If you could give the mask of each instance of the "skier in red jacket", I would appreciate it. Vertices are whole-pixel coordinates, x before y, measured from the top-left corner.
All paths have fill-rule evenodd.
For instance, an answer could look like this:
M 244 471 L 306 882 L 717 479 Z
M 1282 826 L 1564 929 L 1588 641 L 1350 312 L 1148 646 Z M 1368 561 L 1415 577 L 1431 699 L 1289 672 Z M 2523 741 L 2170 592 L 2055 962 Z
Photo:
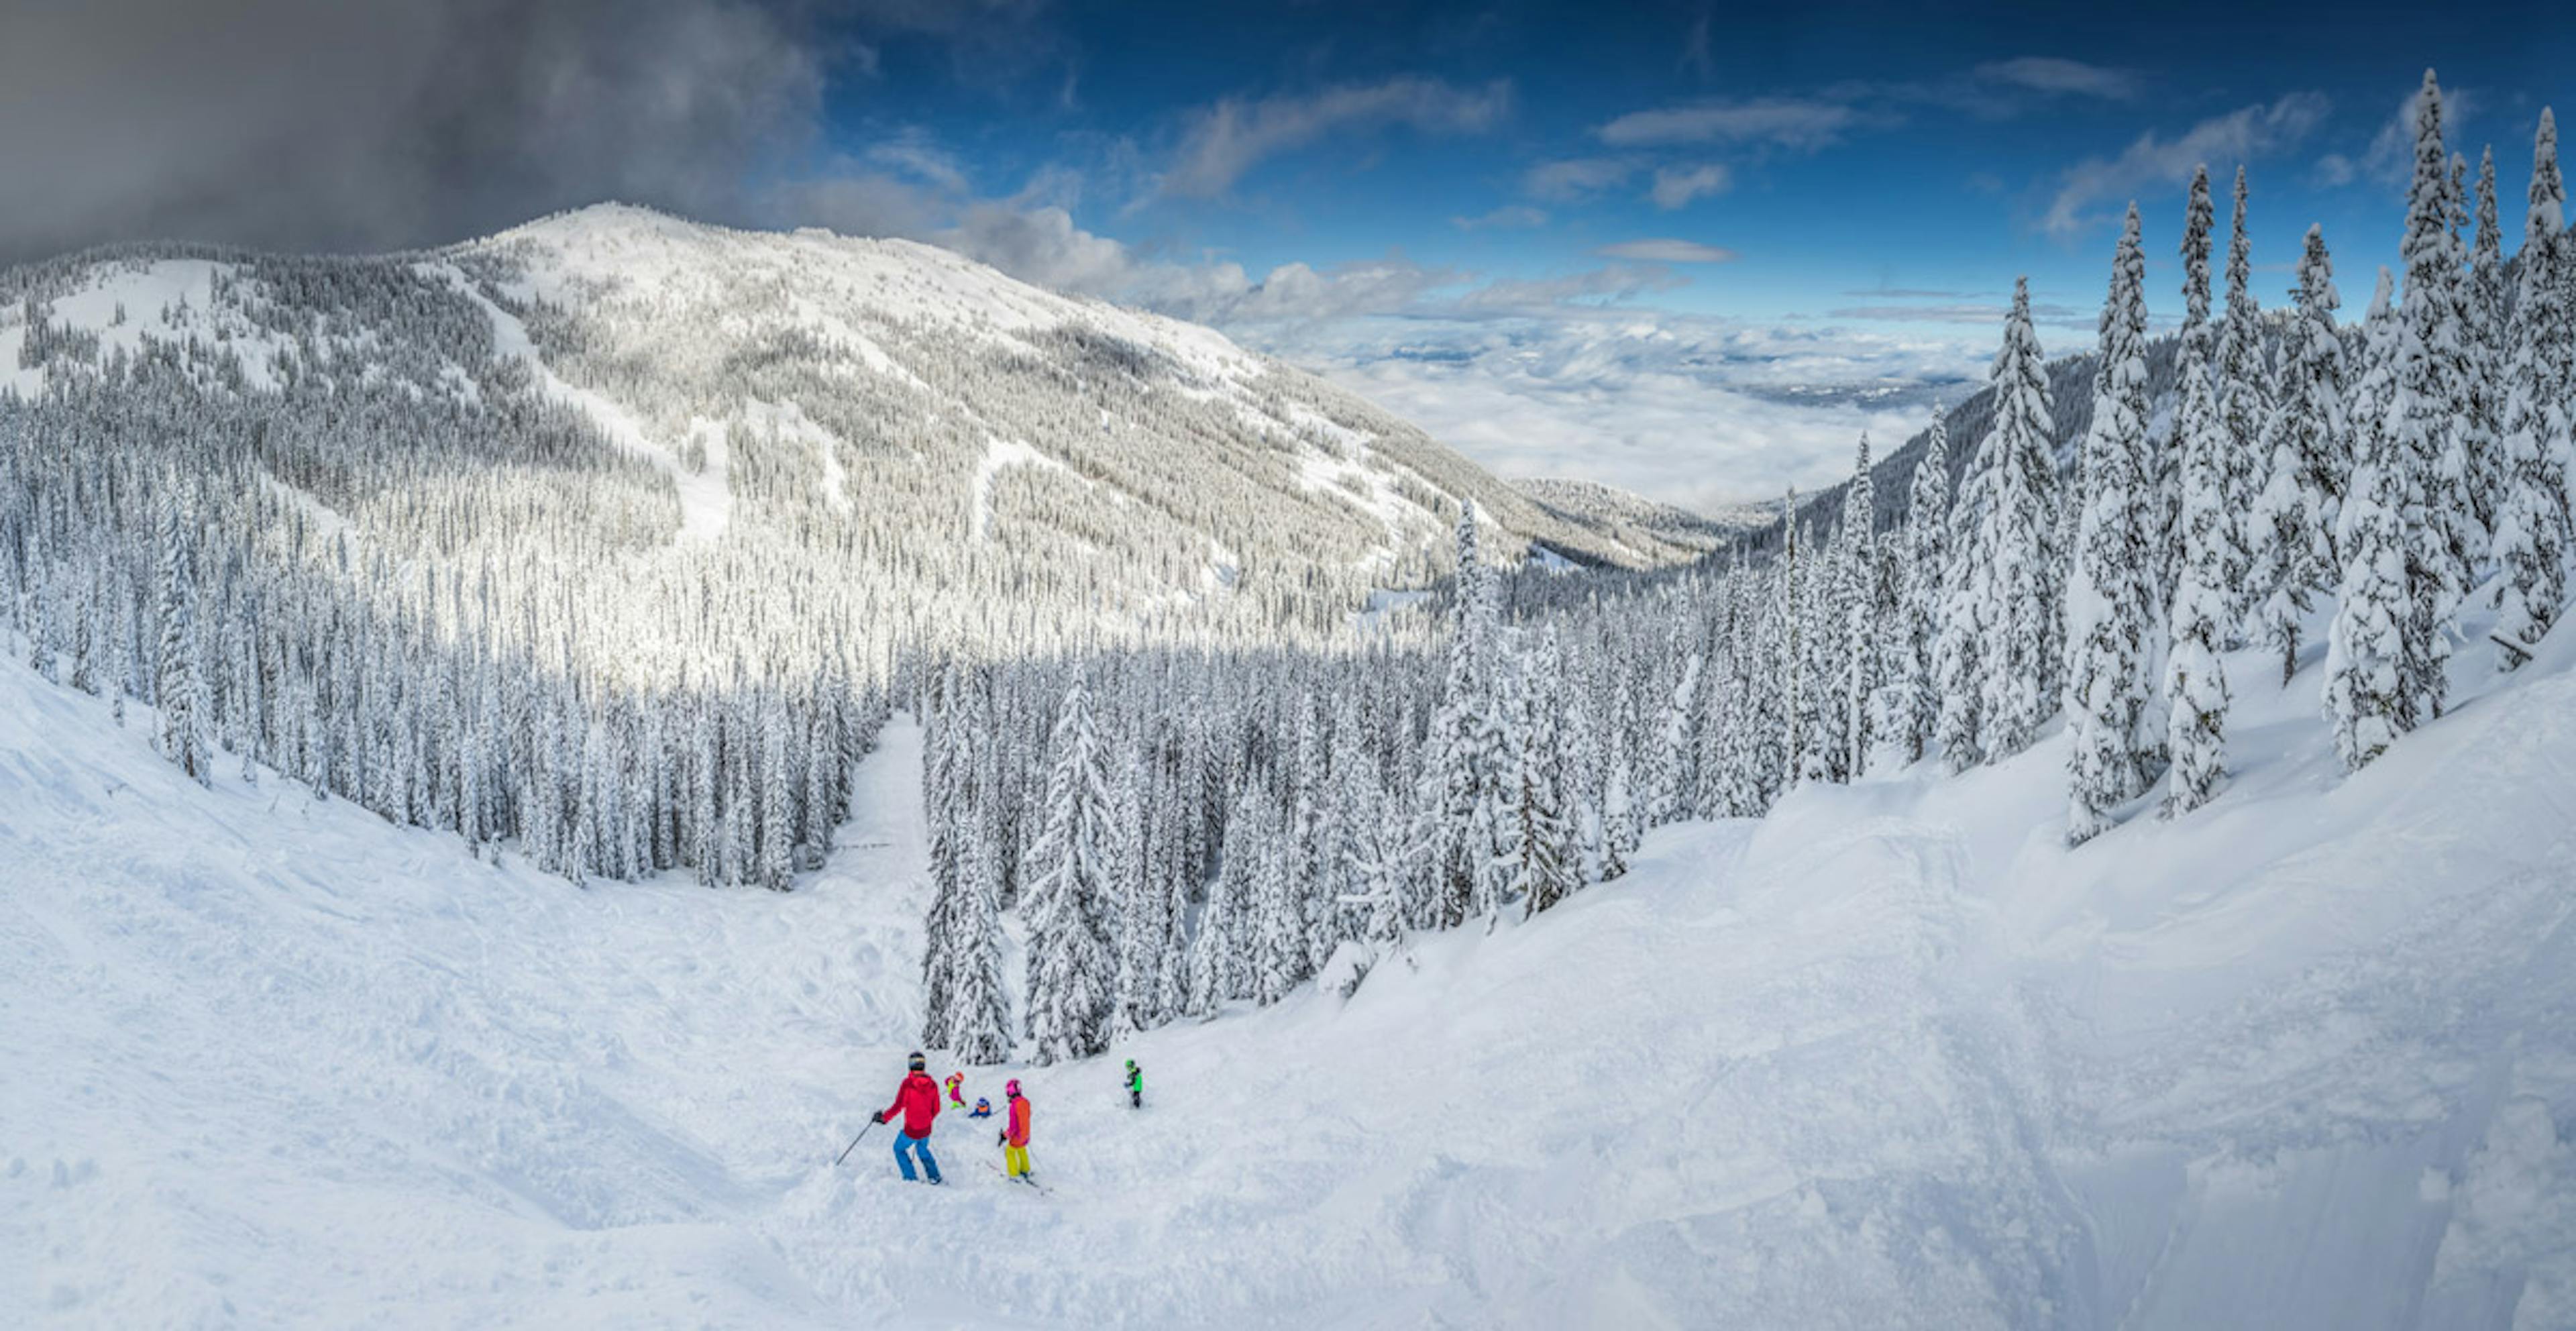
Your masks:
M 928 1142 L 934 1121 L 941 1109 L 938 1085 L 926 1074 L 926 1058 L 916 1051 L 909 1057 L 909 1070 L 891 1105 L 873 1115 L 874 1122 L 885 1123 L 900 1109 L 903 1119 L 893 1150 L 904 1180 L 919 1181 L 911 1156 L 916 1152 L 931 1184 L 944 1183 Z

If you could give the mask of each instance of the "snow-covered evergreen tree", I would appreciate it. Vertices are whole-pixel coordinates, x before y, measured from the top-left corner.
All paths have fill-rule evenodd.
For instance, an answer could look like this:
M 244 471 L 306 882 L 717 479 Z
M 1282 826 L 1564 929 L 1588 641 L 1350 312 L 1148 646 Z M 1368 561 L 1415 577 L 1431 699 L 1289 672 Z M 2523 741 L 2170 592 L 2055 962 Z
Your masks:
M 1029 923 L 1029 950 L 1025 990 L 1033 1061 L 1042 1065 L 1096 1054 L 1107 1048 L 1118 967 L 1108 937 L 1111 901 L 1112 805 L 1101 745 L 1094 728 L 1088 692 L 1078 675 L 1067 689 L 1052 733 L 1042 832 L 1027 853 L 1025 909 Z
M 2219 524 L 2208 533 L 2215 586 L 2222 600 L 2218 641 L 2228 649 L 2240 645 L 2243 625 L 2257 599 L 2253 574 L 2257 548 L 2271 531 L 2254 516 L 2265 477 L 2264 430 L 2272 414 L 2274 385 L 2265 355 L 2260 309 L 2251 287 L 2251 240 L 2247 225 L 2248 177 L 2240 164 L 2233 185 L 2225 319 L 2220 327 L 2215 355 L 2215 415 L 2224 443 L 2217 464 Z M 2186 530 L 2184 540 L 2196 539 Z
M 2342 563 L 2336 615 L 2330 630 L 2322 699 L 2347 770 L 2359 770 L 2416 724 L 2420 694 L 2409 682 L 2413 607 L 2410 568 L 2416 555 L 2408 531 L 2409 515 L 2420 525 L 2423 506 L 2420 469 L 2395 430 L 2397 319 L 2390 302 L 2392 280 L 2383 266 L 2366 318 L 2362 364 L 2353 391 L 2352 440 L 2356 458 L 2338 521 L 2337 546 Z
M 2468 271 L 2459 278 L 2462 313 L 2464 388 L 2468 411 L 2462 423 L 2468 505 L 2475 522 L 2476 559 L 2483 560 L 2492 550 L 2492 533 L 2506 494 L 2507 472 L 2501 445 L 2501 425 L 2508 388 L 2504 376 L 2507 354 L 2507 297 L 2493 149 L 2483 149 L 2474 190 L 2474 238 Z
M 1412 920 L 1416 927 L 1454 927 L 1473 914 L 1479 879 L 1494 851 L 1491 841 L 1480 834 L 1479 819 L 1499 755 L 1493 746 L 1495 702 L 1491 680 L 1496 629 L 1479 556 L 1475 504 L 1463 503 L 1456 533 L 1456 565 L 1443 691 L 1430 721 L 1417 797 L 1416 852 L 1421 861 Z
M 2535 137 L 2533 169 L 2510 328 L 2510 357 L 2505 370 L 2501 448 L 2503 495 L 2495 531 L 2495 554 L 2502 577 L 2494 638 L 2499 670 L 2518 670 L 2559 620 L 2567 601 L 2570 541 L 2570 457 L 2576 450 L 2576 302 L 2576 255 L 2564 230 L 2565 191 L 2558 161 L 2554 113 L 2543 107 Z
M 1980 449 L 1992 504 L 1979 527 L 1972 580 L 1977 608 L 1969 618 L 1979 634 L 1977 682 L 1981 695 L 1974 749 L 1991 763 L 2026 749 L 2058 700 L 2049 686 L 2052 659 L 2061 649 L 2060 591 L 2053 584 L 2058 478 L 2052 447 L 2053 417 L 2041 350 L 2031 322 L 2027 278 L 2019 278 L 2005 325 L 2004 344 L 1994 363 L 1995 419 Z
M 1251 969 L 1255 1000 L 1265 1006 L 1281 1001 L 1300 981 L 1304 960 L 1304 931 L 1299 915 L 1299 884 L 1295 882 L 1290 862 L 1293 838 L 1276 804 L 1266 799 L 1260 802 L 1261 823 L 1251 875 L 1251 893 L 1254 906 Z
M 1567 778 L 1560 721 L 1564 706 L 1557 641 L 1552 629 L 1523 662 L 1516 697 L 1520 718 L 1517 750 L 1513 773 L 1512 872 L 1510 892 L 1522 902 L 1525 916 L 1547 910 L 1579 889 L 1581 869 L 1573 824 L 1568 812 Z
M 1801 781 L 1844 781 L 1849 742 L 1844 730 L 1845 637 L 1850 621 L 1843 608 L 1847 587 L 1843 542 L 1824 538 L 1811 525 L 1804 535 L 1804 567 L 1800 570 L 1798 635 L 1802 648 L 1799 732 L 1802 752 Z
M 1684 755 L 1691 744 L 1692 718 L 1699 707 L 1703 660 L 1701 654 L 1693 650 L 1686 655 L 1665 706 L 1655 745 L 1646 815 L 1651 825 L 1660 825 L 1688 815 L 1689 807 L 1684 797 Z
M 1780 627 L 1778 675 L 1782 697 L 1780 787 L 1790 790 L 1805 778 L 1808 768 L 1808 746 L 1813 742 L 1806 716 L 1812 704 L 1806 695 L 1813 686 L 1806 675 L 1810 648 L 1806 640 L 1807 594 L 1804 584 L 1814 576 L 1801 567 L 1795 488 L 1789 488 L 1783 510 L 1783 545 L 1777 568 L 1777 588 L 1774 615 Z
M 1986 632 L 1985 572 L 1979 568 L 1986 511 L 1994 505 L 1992 450 L 1981 445 L 1973 450 L 1951 511 L 1950 551 L 1935 656 L 1935 688 L 1939 699 L 1936 732 L 1945 771 L 1955 776 L 1984 761 L 1981 675 Z
M 1949 485 L 1948 429 L 1941 408 L 1935 403 L 1923 453 L 1917 460 L 1909 492 L 1906 534 L 1903 652 L 1896 711 L 1900 739 L 1908 764 L 1919 761 L 1931 749 L 1942 704 L 1935 669 L 1949 559 Z
M 1112 791 L 1112 900 L 1118 923 L 1113 940 L 1119 959 L 1118 996 L 1114 1021 L 1117 1034 L 1132 1033 L 1157 1026 L 1156 987 L 1163 968 L 1160 953 L 1168 933 L 1161 915 L 1168 898 L 1149 881 L 1143 759 L 1132 751 L 1118 763 Z
M 1522 739 L 1520 698 L 1525 685 L 1522 662 L 1498 630 L 1487 636 L 1493 656 L 1483 675 L 1489 682 L 1488 702 L 1469 742 L 1478 779 L 1477 794 L 1467 838 L 1476 860 L 1466 918 L 1485 917 L 1490 925 L 1513 897 L 1518 796 L 1515 776 Z
M 772 890 L 785 891 L 793 887 L 794 861 L 792 852 L 795 822 L 792 800 L 797 785 L 790 779 L 788 728 L 784 712 L 773 696 L 763 710 L 761 808 L 758 882 Z
M 2148 424 L 2144 267 L 2138 210 L 2133 202 L 2124 221 L 2101 321 L 2091 426 L 2081 447 L 2085 502 L 2068 596 L 2070 775 L 2068 843 L 2078 845 L 2112 826 L 2111 810 L 2144 791 L 2151 754 L 2143 731 L 2157 690 L 2150 637 L 2158 620 L 2151 603 L 2151 577 L 2161 544 L 2161 503 Z
M 160 711 L 159 745 L 162 755 L 202 785 L 211 781 L 213 757 L 208 724 L 195 576 L 192 566 L 192 535 L 175 499 L 165 503 L 160 514 L 160 640 L 153 685 L 154 700 Z
M 1602 810 L 1601 860 L 1598 878 L 1604 883 L 1623 877 L 1641 838 L 1633 802 L 1631 769 L 1633 765 L 1623 744 L 1611 759 L 1605 781 Z
M 2225 722 L 2230 696 L 2221 660 L 2223 623 L 2230 611 L 2226 582 L 2239 517 L 2227 509 L 2226 451 L 2234 446 L 2232 433 L 2223 428 L 2187 432 L 2183 476 L 2184 552 L 2168 616 L 2170 635 L 2166 683 L 2171 784 L 2165 809 L 2168 817 L 2189 812 L 2214 797 L 2225 775 Z
M 1842 690 L 1836 704 L 1843 711 L 1841 768 L 1847 780 L 1865 776 L 1869 750 L 1874 741 L 1875 703 L 1880 686 L 1879 620 L 1875 579 L 1879 563 L 1875 527 L 1875 495 L 1867 433 L 1860 438 L 1853 477 L 1846 490 L 1841 532 L 1842 558 L 1837 598 L 1844 660 L 1840 664 Z
M 2179 251 L 2183 261 L 2185 311 L 2177 336 L 2175 407 L 2156 459 L 2162 514 L 2154 529 L 2160 534 L 2153 588 L 2157 626 L 2153 636 L 2156 678 L 2163 678 L 2162 654 L 2168 630 L 2163 621 L 2177 580 L 2183 541 L 2181 514 L 2182 463 L 2192 430 L 2216 428 L 2215 387 L 2208 384 L 2210 369 L 2211 254 L 2214 213 L 2205 164 L 2197 167 L 2187 193 L 2185 228 Z M 2192 396 L 2195 378 L 2209 391 L 2197 398 Z
M 2308 230 L 2298 270 L 2297 310 L 2282 332 L 2278 394 L 2264 434 L 2265 480 L 2251 516 L 2258 555 L 2253 577 L 2255 629 L 2260 641 L 2280 656 L 2284 685 L 2295 672 L 2302 630 L 2314 590 L 2336 581 L 2334 535 L 2349 470 L 2342 347 L 2334 319 L 2339 300 L 2320 226 Z
M 2404 653 L 2399 657 L 2399 686 L 2414 698 L 2403 727 L 2440 716 L 2447 700 L 2446 664 L 2457 629 L 2458 614 L 2485 544 L 2470 501 L 2469 336 L 2464 319 L 2465 256 L 2454 228 L 2458 206 L 2443 144 L 2441 93 L 2429 68 L 2417 103 L 2415 165 L 2403 242 L 2404 284 L 2396 318 L 2394 393 L 2387 420 L 2395 452 L 2382 465 L 2407 470 L 2396 518 L 2408 550 Z
M 945 1047 L 960 1061 L 972 1066 L 988 1066 L 1008 1061 L 1012 1053 L 1010 1014 L 1002 976 L 1000 911 L 994 860 L 980 827 L 969 823 L 960 836 L 958 878 L 964 890 L 952 926 L 955 930 L 949 1025 Z

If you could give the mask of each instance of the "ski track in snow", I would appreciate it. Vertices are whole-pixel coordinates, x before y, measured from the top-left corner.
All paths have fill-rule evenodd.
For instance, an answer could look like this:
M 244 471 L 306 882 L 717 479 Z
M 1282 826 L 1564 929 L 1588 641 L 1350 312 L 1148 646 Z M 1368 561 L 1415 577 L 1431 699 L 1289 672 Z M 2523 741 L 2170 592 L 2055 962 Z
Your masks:
M 1425 938 L 1345 1002 L 1307 988 L 1276 1007 L 1165 1028 L 1077 1066 L 972 1072 L 968 1100 L 1019 1074 L 1035 1100 L 1036 1196 L 991 1170 L 990 1125 L 940 1120 L 944 1190 L 901 1184 L 880 1127 L 836 1170 L 830 1160 L 890 1097 L 916 1023 L 923 863 L 918 730 L 899 718 L 867 765 L 833 865 L 786 897 L 663 881 L 579 890 L 270 779 L 194 788 L 89 700 L 0 663 L 0 1028 L 0 1084 L 0 1323 L 12 1325 L 538 1325 L 1434 1327 L 2567 1327 L 2576 1313 L 2576 669 L 2575 638 L 2500 689 L 2465 652 L 2456 712 L 2345 782 L 2313 716 L 2313 672 L 2283 693 L 2240 655 L 2231 789 L 2178 824 L 2147 814 L 2074 853 L 2061 849 L 2063 740 L 1951 781 L 1919 771 L 1794 795 L 1766 822 L 1681 825 L 1651 834 L 1631 873 L 1539 919 Z M 1145 1064 L 1148 1108 L 1127 1109 L 1115 1069 L 1129 1055 Z

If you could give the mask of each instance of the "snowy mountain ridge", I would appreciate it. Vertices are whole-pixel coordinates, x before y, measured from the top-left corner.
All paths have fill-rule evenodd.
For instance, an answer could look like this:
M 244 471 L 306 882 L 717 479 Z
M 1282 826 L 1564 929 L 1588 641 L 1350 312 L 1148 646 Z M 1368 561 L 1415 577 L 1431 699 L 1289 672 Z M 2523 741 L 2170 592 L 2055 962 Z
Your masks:
M 1591 527 L 1632 546 L 1661 542 L 1705 552 L 1720 547 L 1733 537 L 1774 520 L 1773 504 L 1736 505 L 1709 515 L 1655 501 L 1602 483 L 1566 478 L 1528 478 L 1513 480 L 1513 487 L 1542 507 L 1570 521 Z
M 945 545 L 990 544 L 1012 556 L 1009 573 L 931 575 L 1003 583 L 1006 601 L 1110 603 L 1115 625 L 1275 614 L 1278 601 L 1323 633 L 1376 588 L 1435 578 L 1458 499 L 1477 499 L 1511 551 L 1533 538 L 1600 562 L 1638 566 L 1690 553 L 1650 538 L 1633 545 L 1553 515 L 1412 428 L 1357 399 L 1188 323 L 1043 291 L 930 245 L 827 234 L 737 232 L 624 205 L 596 205 L 426 255 L 284 260 L 192 248 L 148 247 L 78 255 L 0 274 L 0 389 L 31 403 L 67 397 L 116 365 L 156 357 L 182 366 L 197 392 L 245 400 L 274 423 L 325 410 L 344 433 L 353 396 L 393 425 L 405 411 L 462 413 L 464 429 L 515 431 L 509 417 L 543 409 L 650 470 L 639 503 L 677 508 L 666 544 L 717 540 L 747 507 L 769 527 L 838 527 L 821 538 L 878 547 L 912 541 L 927 562 L 976 562 Z M 314 488 L 279 477 L 332 513 L 365 508 L 370 479 L 350 471 Z

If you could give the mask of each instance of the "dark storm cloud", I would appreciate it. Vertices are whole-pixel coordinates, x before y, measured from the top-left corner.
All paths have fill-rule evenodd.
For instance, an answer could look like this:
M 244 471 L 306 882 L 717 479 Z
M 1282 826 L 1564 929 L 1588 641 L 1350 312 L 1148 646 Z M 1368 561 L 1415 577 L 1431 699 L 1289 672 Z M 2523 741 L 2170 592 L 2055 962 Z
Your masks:
M 837 58 L 865 73 L 876 35 L 943 32 L 992 6 L 919 0 L 761 6 L 712 0 L 12 0 L 0 34 L 0 262 L 120 239 L 183 238 L 291 249 L 371 249 L 435 243 L 498 229 L 554 209 L 615 197 L 727 220 L 749 220 L 764 177 L 813 148 L 826 77 Z

